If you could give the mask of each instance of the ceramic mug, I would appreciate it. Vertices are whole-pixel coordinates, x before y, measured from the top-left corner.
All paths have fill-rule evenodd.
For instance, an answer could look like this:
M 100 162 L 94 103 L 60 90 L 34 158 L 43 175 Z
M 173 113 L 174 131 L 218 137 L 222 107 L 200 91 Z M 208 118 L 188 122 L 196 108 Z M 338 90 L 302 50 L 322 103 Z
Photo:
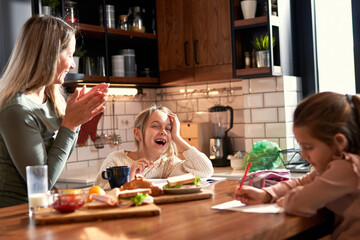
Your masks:
M 112 189 L 116 187 L 120 187 L 124 184 L 129 181 L 130 171 L 130 167 L 128 166 L 116 166 L 114 167 L 109 167 L 104 171 L 102 173 L 102 178 L 109 181 L 109 183 Z

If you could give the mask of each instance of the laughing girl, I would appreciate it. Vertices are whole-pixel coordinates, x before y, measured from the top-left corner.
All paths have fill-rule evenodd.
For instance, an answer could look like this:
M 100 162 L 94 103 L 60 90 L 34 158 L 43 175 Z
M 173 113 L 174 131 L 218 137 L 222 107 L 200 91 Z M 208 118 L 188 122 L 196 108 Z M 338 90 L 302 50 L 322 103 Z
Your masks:
M 105 171 L 107 167 L 118 166 L 130 166 L 130 180 L 134 179 L 136 174 L 141 174 L 146 178 L 166 178 L 171 176 L 175 176 L 187 173 L 191 173 L 200 178 L 209 178 L 213 173 L 213 169 L 212 164 L 206 155 L 197 150 L 195 147 L 189 145 L 180 135 L 180 123 L 178 117 L 166 107 L 153 106 L 141 112 L 136 118 L 134 126 L 134 134 L 136 149 L 135 151 L 120 150 L 112 153 L 105 159 L 97 176 L 95 184 L 105 189 L 110 189 L 108 181 L 103 179 L 101 175 L 102 171 Z M 178 152 L 184 156 L 185 160 L 179 159 Z

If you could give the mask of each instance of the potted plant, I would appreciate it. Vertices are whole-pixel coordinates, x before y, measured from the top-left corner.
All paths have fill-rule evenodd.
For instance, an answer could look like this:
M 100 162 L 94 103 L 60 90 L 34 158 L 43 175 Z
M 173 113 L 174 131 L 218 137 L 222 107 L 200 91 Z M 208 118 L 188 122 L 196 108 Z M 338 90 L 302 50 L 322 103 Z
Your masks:
M 270 37 L 269 37 L 268 33 L 265 34 L 255 38 L 253 42 L 252 40 L 251 42 L 255 48 L 256 59 L 257 65 L 258 68 L 263 67 L 268 67 L 270 66 L 269 53 L 269 41 Z M 274 47 L 276 41 L 274 37 L 272 43 Z
M 58 0 L 41 0 L 42 8 L 42 14 L 45 15 L 52 15 L 52 11 L 53 12 L 55 11 L 57 6 L 58 6 L 59 2 Z
M 75 51 L 74 54 L 73 58 L 76 66 L 74 69 L 70 69 L 69 72 L 72 73 L 78 73 L 79 67 L 79 60 L 80 58 L 85 56 L 86 52 L 86 51 L 83 47 L 83 45 L 78 45 L 80 46 L 77 46 Z

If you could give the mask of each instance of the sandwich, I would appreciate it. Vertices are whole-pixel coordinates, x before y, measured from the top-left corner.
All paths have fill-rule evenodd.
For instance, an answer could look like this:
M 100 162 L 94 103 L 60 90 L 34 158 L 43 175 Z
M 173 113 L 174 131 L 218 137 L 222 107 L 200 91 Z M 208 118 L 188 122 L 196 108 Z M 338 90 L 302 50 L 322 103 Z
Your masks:
M 164 194 L 163 190 L 159 187 L 155 185 L 150 181 L 146 179 L 144 179 L 144 177 L 140 175 L 136 175 L 134 180 L 128 182 L 121 186 L 120 189 L 121 191 L 125 190 L 129 190 L 141 188 L 150 188 L 151 190 L 151 191 L 150 195 L 154 197 L 157 196 L 162 195 Z
M 152 203 L 153 202 L 153 198 L 148 194 L 151 194 L 151 189 L 149 188 L 137 188 L 139 189 L 126 190 L 120 191 L 118 195 L 118 204 L 121 205 L 128 205 L 132 206 L 133 205 L 138 206 L 142 204 L 148 203 Z
M 153 198 L 148 195 L 152 192 L 150 188 L 141 188 L 130 190 L 126 190 L 120 191 L 120 188 L 115 188 L 108 192 L 104 195 L 94 194 L 91 195 L 93 201 L 87 205 L 89 209 L 90 208 L 116 207 L 129 207 L 134 205 L 137 206 L 144 204 L 153 203 Z
M 179 188 L 184 186 L 185 184 L 187 187 L 196 186 L 201 182 L 201 179 L 197 177 L 190 173 L 186 173 L 188 174 L 178 175 L 180 176 L 168 177 L 167 180 L 167 184 L 162 187 L 165 188 Z

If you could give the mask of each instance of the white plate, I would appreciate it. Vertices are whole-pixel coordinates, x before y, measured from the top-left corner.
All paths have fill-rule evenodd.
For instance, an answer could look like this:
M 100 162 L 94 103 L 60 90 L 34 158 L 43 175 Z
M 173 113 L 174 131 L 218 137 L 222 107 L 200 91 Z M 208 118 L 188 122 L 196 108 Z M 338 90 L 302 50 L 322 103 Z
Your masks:
M 201 191 L 202 187 L 203 186 L 193 185 L 194 186 L 186 185 L 181 186 L 183 187 L 177 188 L 165 188 L 163 189 L 164 193 L 171 194 L 183 194 L 196 193 Z

